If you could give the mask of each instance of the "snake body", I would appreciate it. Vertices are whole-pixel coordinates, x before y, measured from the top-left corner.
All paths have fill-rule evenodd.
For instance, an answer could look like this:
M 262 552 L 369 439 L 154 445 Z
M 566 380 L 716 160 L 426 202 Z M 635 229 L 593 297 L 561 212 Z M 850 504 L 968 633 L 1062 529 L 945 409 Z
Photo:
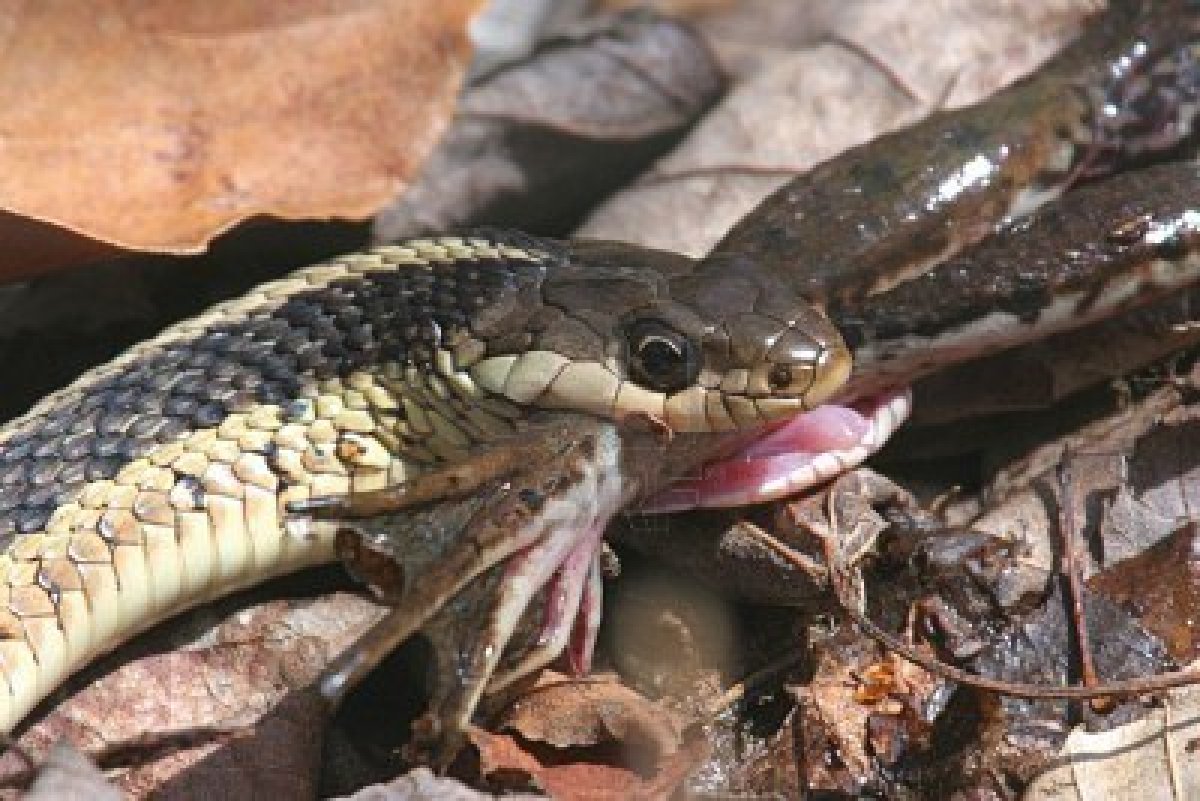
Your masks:
M 1136 158 L 1163 140 L 1095 125 L 1097 102 L 1137 111 L 1163 94 L 1155 81 L 1112 80 L 1106 59 L 1127 54 L 1129 43 L 1099 49 L 1100 61 L 1087 61 L 1087 40 L 1041 75 L 981 108 L 946 115 L 853 152 L 782 189 L 734 230 L 711 258 L 701 262 L 627 245 L 555 242 L 510 234 L 414 241 L 317 264 L 171 328 L 49 397 L 0 431 L 0 724 L 8 731 L 78 666 L 175 612 L 274 575 L 333 559 L 336 521 L 288 512 L 315 498 L 366 496 L 441 475 L 532 432 L 535 410 L 566 412 L 621 425 L 633 420 L 675 435 L 748 435 L 816 406 L 838 393 L 850 373 L 850 354 L 826 312 L 855 335 L 861 366 L 955 345 L 951 336 L 920 337 L 943 323 L 870 300 L 911 284 L 937 265 L 1060 193 L 1083 174 L 1117 164 L 1108 145 Z M 561 428 L 546 467 L 565 487 L 543 497 L 544 484 L 524 486 L 520 509 L 488 505 L 522 515 L 522 525 L 506 530 L 503 513 L 491 519 L 493 543 L 518 530 L 491 565 L 522 549 L 526 556 L 512 574 L 546 588 L 557 574 L 578 607 L 604 518 L 628 500 L 629 490 L 611 481 L 623 457 L 611 425 L 577 441 Z M 1156 28 L 1150 69 L 1189 63 L 1192 27 Z M 1143 250 L 1122 269 L 1178 261 L 1156 236 L 1162 225 L 1138 229 Z M 1180 132 L 1193 126 L 1196 84 L 1179 78 L 1171 91 Z M 500 604 L 495 630 L 507 632 L 536 587 Z M 789 492 L 829 475 L 808 466 L 802 483 L 771 475 L 758 482 Z M 1191 206 L 1165 211 L 1181 223 L 1174 240 L 1192 248 Z M 441 605 L 471 577 L 464 572 L 436 588 L 429 602 Z M 1085 287 L 1123 286 L 1107 278 L 1066 284 L 1097 308 Z M 1040 335 L 1033 324 L 1017 337 L 1000 331 L 1000 346 Z M 898 425 L 901 405 L 893 395 L 879 404 Z M 1107 37 L 1125 19 L 1116 12 L 1101 25 Z M 940 307 L 954 316 L 961 293 L 943 298 Z M 930 153 L 942 159 L 937 170 L 918 165 Z M 840 238 L 848 227 L 877 236 Z M 995 125 L 1009 133 L 975 138 Z
M 173 327 L 53 394 L 0 432 L 0 722 L 7 731 L 77 667 L 170 614 L 277 574 L 333 559 L 334 523 L 286 513 L 287 506 L 315 496 L 345 496 L 411 483 L 424 472 L 454 464 L 523 430 L 530 408 L 566 409 L 612 419 L 648 417 L 683 433 L 755 427 L 820 401 L 843 381 L 849 366 L 835 330 L 780 287 L 749 275 L 705 274 L 684 257 L 598 243 L 569 245 L 514 235 L 416 241 L 346 256 L 307 268 Z
M 856 360 L 851 386 L 878 387 L 882 373 L 911 382 L 922 372 L 914 369 L 921 353 L 928 365 L 938 367 L 1045 336 L 1065 285 L 1088 271 L 1070 267 L 1067 252 L 1103 237 L 1103 226 L 1124 223 L 1116 198 L 1144 193 L 1150 181 L 1097 192 L 1105 208 L 1092 215 L 1090 241 L 1077 231 L 1057 231 L 1050 220 L 1042 220 L 1033 234 L 1024 231 L 1028 216 L 1058 198 L 1084 209 L 1093 199 L 1067 200 L 1082 183 L 1126 179 L 1124 171 L 1167 158 L 1194 140 L 1200 104 L 1200 10 L 1189 0 L 1114 0 L 1108 12 L 1093 16 L 1075 41 L 1030 76 L 977 105 L 935 113 L 915 125 L 851 149 L 784 184 L 728 232 L 708 258 L 773 265 L 801 295 L 825 311 L 846 337 Z M 990 274 L 1013 232 L 1028 258 L 1037 249 L 1064 254 L 1053 266 L 1036 265 L 1018 287 L 1019 260 L 1009 257 L 998 282 Z M 984 343 L 956 341 L 965 320 L 1019 307 L 1019 313 L 992 325 Z M 1184 205 L 1184 196 L 1166 186 L 1176 209 Z M 906 355 L 903 368 L 890 362 L 901 351 Z M 923 335 L 900 342 L 919 325 Z

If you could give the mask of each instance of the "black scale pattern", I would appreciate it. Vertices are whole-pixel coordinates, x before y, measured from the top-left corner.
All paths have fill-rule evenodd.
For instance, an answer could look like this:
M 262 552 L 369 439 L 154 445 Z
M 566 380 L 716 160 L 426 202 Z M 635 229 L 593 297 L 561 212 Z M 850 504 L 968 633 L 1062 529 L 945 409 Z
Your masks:
M 433 270 L 406 268 L 336 279 L 326 286 L 298 292 L 276 308 L 228 322 L 216 322 L 194 338 L 170 344 L 68 394 L 40 415 L 15 424 L 18 430 L 0 443 L 0 546 L 7 548 L 15 535 L 41 530 L 56 507 L 75 498 L 85 483 L 114 477 L 123 465 L 193 431 L 218 426 L 228 414 L 259 404 L 287 404 L 310 379 L 343 376 L 367 365 L 390 361 L 424 365 L 443 336 L 469 323 L 473 311 L 508 292 L 537 282 L 541 267 L 521 259 L 484 259 L 433 265 Z M 554 244 L 522 240 L 519 244 L 555 252 Z

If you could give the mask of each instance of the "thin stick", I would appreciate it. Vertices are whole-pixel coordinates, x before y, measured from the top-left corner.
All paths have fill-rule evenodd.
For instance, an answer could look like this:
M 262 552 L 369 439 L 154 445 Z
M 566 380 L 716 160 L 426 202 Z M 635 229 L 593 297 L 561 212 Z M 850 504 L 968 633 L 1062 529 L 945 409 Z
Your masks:
M 760 686 L 773 677 L 787 670 L 803 661 L 807 655 L 807 647 L 793 647 L 770 661 L 767 665 L 751 673 L 732 685 L 719 697 L 707 705 L 707 715 L 713 719 L 741 700 L 753 689 Z
M 1036 699 L 1065 700 L 1084 700 L 1109 696 L 1135 696 L 1200 683 L 1200 670 L 1174 671 L 1146 678 L 1103 683 L 1092 686 L 1058 686 L 1005 681 L 980 676 L 942 662 L 934 657 L 921 653 L 898 637 L 882 629 L 860 612 L 850 597 L 849 582 L 838 567 L 831 549 L 831 543 L 826 539 L 826 554 L 830 564 L 831 583 L 836 598 L 848 616 L 869 636 L 909 661 L 936 676 L 982 690 L 1008 696 Z M 798 567 L 802 564 L 792 550 L 765 531 L 760 530 L 752 533 L 783 559 Z
M 1084 687 L 1096 687 L 1101 683 L 1095 664 L 1084 604 L 1084 593 L 1080 552 L 1081 540 L 1075 514 L 1074 490 L 1069 451 L 1064 450 L 1056 475 L 1059 491 L 1059 528 L 1064 551 L 1063 556 L 1063 570 L 1067 580 L 1069 599 L 1070 618 L 1079 656 L 1083 683 Z M 1102 698 L 1092 698 L 1090 703 L 1094 712 L 1101 713 L 1112 706 L 1112 699 Z

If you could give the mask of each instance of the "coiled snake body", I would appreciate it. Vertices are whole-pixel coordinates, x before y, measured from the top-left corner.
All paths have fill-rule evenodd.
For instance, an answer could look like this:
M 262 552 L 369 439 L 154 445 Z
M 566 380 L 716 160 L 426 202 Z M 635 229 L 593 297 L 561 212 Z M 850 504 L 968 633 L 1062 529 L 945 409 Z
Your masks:
M 523 611 L 546 589 L 545 636 L 497 682 L 532 669 L 565 647 L 577 613 L 594 634 L 597 542 L 608 518 L 732 441 L 756 438 L 763 466 L 675 484 L 677 495 L 649 502 L 656 509 L 766 499 L 831 476 L 865 458 L 906 415 L 905 395 L 882 390 L 947 363 L 1078 325 L 1192 282 L 1200 270 L 1195 168 L 1095 188 L 1082 218 L 1035 210 L 1082 177 L 1117 170 L 1124 158 L 1174 146 L 1193 129 L 1200 103 L 1194 65 L 1200 25 L 1187 2 L 1149 3 L 1147 35 L 1121 38 L 1136 14 L 1118 9 L 1088 37 L 1033 79 L 974 109 L 952 112 L 849 153 L 790 183 L 750 214 L 704 262 L 632 246 L 493 235 L 405 242 L 315 265 L 175 326 L 49 397 L 0 431 L 0 720 L 9 731 L 74 669 L 169 614 L 274 575 L 332 559 L 339 516 L 386 515 L 400 507 L 451 498 L 438 515 L 410 518 L 466 537 L 431 557 L 395 615 L 335 666 L 322 686 L 331 699 L 483 572 L 503 568 L 498 600 L 480 623 L 479 661 L 441 719 L 460 728 L 492 675 Z M 973 264 L 992 263 L 1005 238 L 987 236 L 1030 214 L 1006 235 L 1030 254 L 1053 250 L 1033 274 L 1024 259 L 983 282 Z M 819 408 L 794 427 L 786 420 L 840 393 L 858 403 L 865 424 L 842 437 L 848 419 Z M 1158 204 L 1125 204 L 1123 191 L 1142 193 L 1148 185 L 1169 188 Z M 850 378 L 850 353 L 826 313 L 853 338 L 857 374 Z M 803 439 L 804 460 L 787 450 Z
M 286 510 L 314 496 L 346 496 L 413 484 L 422 473 L 457 464 L 523 432 L 530 409 L 562 409 L 616 421 L 644 417 L 679 433 L 750 429 L 821 402 L 849 372 L 847 356 L 830 324 L 764 274 L 705 272 L 683 257 L 600 243 L 563 244 L 513 235 L 408 242 L 318 264 L 173 327 L 49 397 L 0 431 L 0 722 L 8 731 L 70 672 L 138 631 L 179 610 L 280 573 L 332 559 L 335 524 Z M 553 572 L 587 531 L 572 528 L 616 512 L 630 492 L 596 472 L 569 506 L 587 513 L 555 517 L 546 502 L 536 517 L 547 522 L 525 546 L 535 552 L 544 533 L 564 532 L 541 561 Z M 585 576 L 597 541 L 581 557 Z M 599 453 L 595 463 L 612 465 L 612 455 Z

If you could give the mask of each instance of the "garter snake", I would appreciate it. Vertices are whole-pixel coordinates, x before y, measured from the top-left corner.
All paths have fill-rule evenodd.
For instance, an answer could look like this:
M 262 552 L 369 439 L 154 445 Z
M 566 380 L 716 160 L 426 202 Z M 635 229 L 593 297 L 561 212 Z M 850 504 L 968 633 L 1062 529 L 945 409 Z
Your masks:
M 671 434 L 792 437 L 787 419 L 835 397 L 872 401 L 896 426 L 905 412 L 903 397 L 872 394 L 908 371 L 874 383 L 865 365 L 897 363 L 919 351 L 919 371 L 965 356 L 956 338 L 919 313 L 888 322 L 885 295 L 904 288 L 998 229 L 1023 217 L 1084 175 L 1119 165 L 1110 148 L 1137 157 L 1163 142 L 1088 124 L 1102 105 L 1136 110 L 1160 94 L 1160 84 L 1121 79 L 1099 92 L 1079 91 L 1127 51 L 1128 42 L 1081 60 L 1082 45 L 1011 95 L 866 146 L 790 185 L 752 214 L 704 262 L 619 244 L 554 242 L 512 234 L 404 242 L 313 266 L 173 327 L 49 397 L 0 431 L 0 720 L 9 731 L 74 669 L 166 616 L 267 577 L 334 558 L 334 522 L 296 513 L 313 497 L 368 496 L 475 463 L 479 450 L 537 430 L 530 411 L 565 412 L 619 425 L 640 420 Z M 549 461 L 570 479 L 562 493 L 521 495 L 521 548 L 536 555 L 536 570 L 519 575 L 545 584 L 556 569 L 582 583 L 604 520 L 639 494 L 619 481 L 622 462 L 614 427 L 588 433 L 586 448 L 561 428 L 551 433 L 564 444 Z M 1154 218 L 1114 245 L 1137 250 L 1119 274 L 1162 263 L 1133 282 L 1072 282 L 1072 309 L 1123 286 L 1117 307 L 1192 280 L 1194 227 L 1191 203 L 1173 194 L 1175 227 Z M 763 500 L 820 479 L 868 455 L 861 432 L 820 446 L 852 453 L 795 479 L 754 475 L 755 492 L 725 491 L 721 503 Z M 877 166 L 904 163 L 932 137 L 955 144 L 936 170 L 912 169 L 926 179 L 943 169 L 962 177 L 952 194 L 936 179 L 937 205 L 902 173 Z M 1190 130 L 1196 109 L 1189 38 L 1146 51 L 1174 68 L 1178 130 Z M 909 229 L 912 205 L 890 205 L 876 236 L 831 242 L 846 220 L 882 219 L 846 198 L 903 199 L 911 192 L 923 206 Z M 971 352 L 1045 335 L 1045 321 L 1060 327 L 1084 323 L 1084 314 L 1016 315 L 1018 332 Z M 957 136 L 1010 119 L 1020 120 L 1020 140 Z M 1130 221 L 1097 214 L 1091 242 Z M 977 302 L 967 322 L 990 315 L 994 293 Z M 849 350 L 831 319 L 850 333 L 858 361 L 852 378 Z M 691 488 L 701 503 L 714 496 L 703 481 Z M 922 307 L 964 313 L 951 301 Z M 963 173 L 962 156 L 987 168 Z M 1031 216 L 1028 231 L 1051 228 Z M 886 429 L 867 437 L 876 448 Z
M 320 263 L 177 325 L 78 379 L 0 431 L 0 722 L 9 730 L 71 671 L 167 615 L 282 572 L 333 559 L 334 524 L 288 514 L 285 508 L 310 497 L 362 493 L 417 481 L 422 472 L 461 462 L 478 449 L 521 433 L 530 407 L 587 412 L 605 419 L 647 418 L 681 434 L 751 429 L 822 402 L 843 382 L 850 366 L 839 336 L 825 320 L 766 273 L 705 271 L 681 256 L 600 243 L 566 244 L 514 235 L 414 241 Z M 605 494 L 594 482 L 586 492 Z

